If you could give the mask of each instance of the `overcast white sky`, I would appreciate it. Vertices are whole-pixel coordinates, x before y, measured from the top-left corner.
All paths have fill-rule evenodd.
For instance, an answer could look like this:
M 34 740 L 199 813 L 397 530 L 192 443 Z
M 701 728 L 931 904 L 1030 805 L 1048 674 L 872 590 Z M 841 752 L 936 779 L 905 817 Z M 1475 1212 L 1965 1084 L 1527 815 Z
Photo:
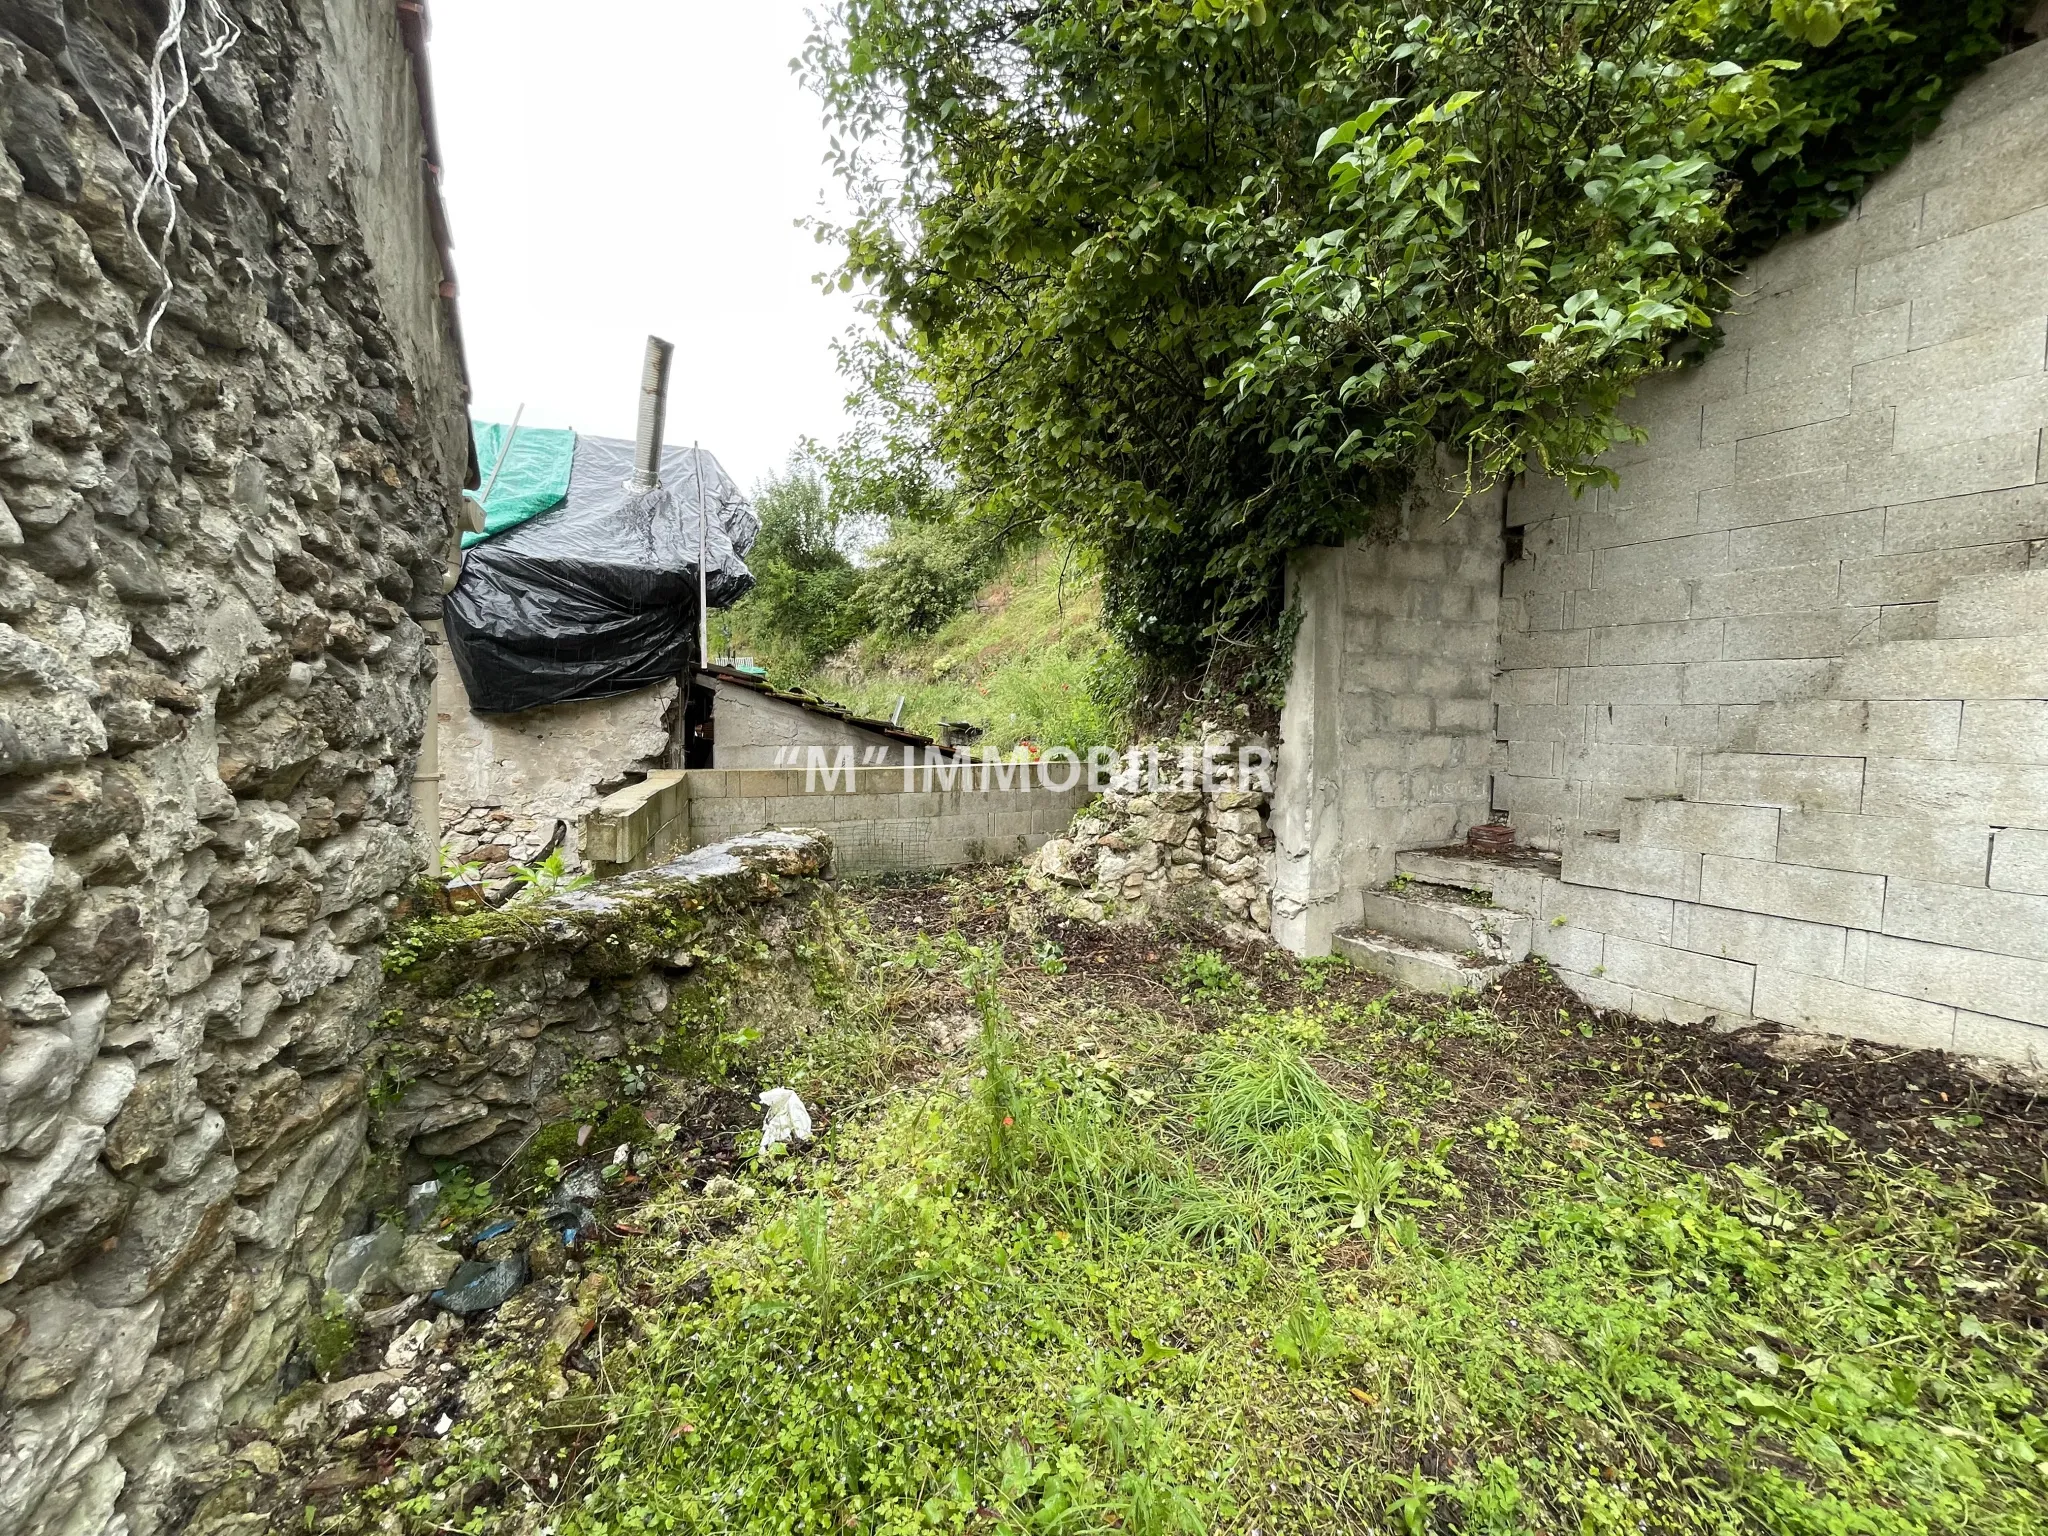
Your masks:
M 858 318 L 847 295 L 824 295 L 812 280 L 834 253 L 796 225 L 829 190 L 818 104 L 788 69 L 809 29 L 805 0 L 523 0 L 433 0 L 431 60 L 475 417 L 506 422 L 524 401 L 526 423 L 631 438 L 644 337 L 651 331 L 677 343 L 666 440 L 701 440 L 743 487 L 780 465 L 800 437 L 838 435 L 844 390 L 829 343 Z

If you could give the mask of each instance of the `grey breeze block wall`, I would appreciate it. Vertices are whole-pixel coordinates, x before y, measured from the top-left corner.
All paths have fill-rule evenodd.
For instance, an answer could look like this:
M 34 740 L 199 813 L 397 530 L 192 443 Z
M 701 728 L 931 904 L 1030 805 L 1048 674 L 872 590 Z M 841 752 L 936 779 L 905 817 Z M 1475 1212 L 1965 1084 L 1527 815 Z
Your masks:
M 1652 381 L 1631 412 L 1649 439 L 1613 455 L 1621 486 L 1574 500 L 1554 483 L 1516 486 L 1507 503 L 1524 555 L 1506 571 L 1498 700 L 1502 801 L 1531 840 L 1562 850 L 1562 882 L 1547 889 L 1540 944 L 1573 986 L 1594 1001 L 1652 1017 L 1754 1016 L 1881 1040 L 2025 1060 L 2048 1055 L 2048 460 L 2048 46 L 2009 55 L 1961 94 L 1936 134 L 1869 192 L 1854 217 L 1776 249 L 1757 264 L 1726 322 L 1727 344 L 1700 367 Z
M 1305 617 L 1286 711 L 1276 801 L 1275 936 L 1302 952 L 1322 952 L 1366 886 L 1388 878 L 1392 849 L 1437 841 L 1499 807 L 1529 842 L 1561 853 L 1561 877 L 1544 881 L 1535 947 L 1589 1000 L 1656 1019 L 1751 1018 L 2039 1064 L 2048 1053 L 2048 211 L 2048 46 L 2002 59 L 1960 95 L 1937 132 L 1871 191 L 1853 217 L 1780 246 L 1754 266 L 1724 318 L 1726 343 L 1700 366 L 1649 380 L 1630 410 L 1649 438 L 1612 455 L 1621 485 L 1575 498 L 1558 482 L 1519 482 L 1505 493 L 1504 520 L 1520 551 L 1501 575 L 1497 637 L 1472 586 L 1501 521 L 1477 498 L 1447 524 L 1410 516 L 1398 542 L 1307 553 L 1292 574 Z M 1489 679 L 1491 730 L 1466 712 L 1480 676 Z
M 131 352 L 155 274 L 125 224 L 138 193 L 146 67 L 164 12 L 129 0 L 0 7 L 0 678 L 0 1536 L 175 1529 L 222 1425 L 269 1397 L 363 1159 L 366 1111 L 359 1055 L 377 1006 L 379 941 L 394 891 L 418 865 L 410 789 L 430 661 L 416 617 L 434 614 L 468 449 L 459 357 L 445 303 L 413 56 L 386 0 L 236 0 L 242 36 L 169 137 L 180 205 L 169 310 L 150 352 Z
M 1450 841 L 1489 816 L 1494 674 L 1498 647 L 1503 536 L 1500 490 L 1467 495 L 1445 474 L 1411 498 L 1387 538 L 1303 552 L 1291 565 L 1289 599 L 1303 612 L 1283 714 L 1270 824 L 1274 840 L 1272 932 L 1283 945 L 1303 954 L 1328 954 L 1333 931 L 1359 920 L 1362 891 L 1393 876 L 1395 852 Z

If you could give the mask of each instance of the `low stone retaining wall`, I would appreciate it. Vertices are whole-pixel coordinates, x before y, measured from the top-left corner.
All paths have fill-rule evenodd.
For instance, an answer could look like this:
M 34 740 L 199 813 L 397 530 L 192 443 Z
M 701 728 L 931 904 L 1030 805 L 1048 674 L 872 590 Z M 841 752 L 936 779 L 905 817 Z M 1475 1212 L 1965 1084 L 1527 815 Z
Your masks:
M 775 769 L 663 771 L 607 798 L 581 825 L 578 846 L 600 872 L 641 868 L 681 851 L 778 825 L 818 827 L 830 832 L 837 873 L 947 868 L 1022 857 L 1068 827 L 1076 812 L 1094 796 L 1086 765 L 951 761 L 863 766 L 830 764 Z
M 387 1180 L 431 1175 L 437 1160 L 460 1159 L 481 1178 L 518 1155 L 537 1131 L 570 1113 L 564 1078 L 587 1063 L 662 1064 L 674 1071 L 713 1065 L 724 1041 L 793 1029 L 816 1015 L 816 984 L 834 963 L 830 840 L 817 832 L 783 830 L 734 839 L 648 869 L 529 904 L 427 919 L 400 930 L 387 953 L 387 1010 L 379 1033 L 378 1112 L 370 1133 Z
M 1047 841 L 1029 863 L 1030 879 L 1078 917 L 1096 921 L 1131 916 L 1168 906 L 1208 907 L 1230 925 L 1265 934 L 1271 921 L 1272 837 L 1266 826 L 1271 797 L 1271 751 L 1262 743 L 1213 732 L 1196 742 L 1140 749 L 1127 756 L 1100 796 L 1062 835 Z

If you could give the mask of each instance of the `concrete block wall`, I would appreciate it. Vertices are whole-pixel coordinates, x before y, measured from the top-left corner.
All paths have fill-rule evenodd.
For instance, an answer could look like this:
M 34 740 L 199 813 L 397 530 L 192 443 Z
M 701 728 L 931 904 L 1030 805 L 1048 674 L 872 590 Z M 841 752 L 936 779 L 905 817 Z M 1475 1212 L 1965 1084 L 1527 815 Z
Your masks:
M 1774 250 L 1755 266 L 1725 323 L 1727 344 L 1698 367 L 1651 381 L 1631 412 L 1649 437 L 1613 454 L 1620 486 L 1574 499 L 1557 483 L 1516 484 L 1506 503 L 1521 556 L 1505 568 L 1496 703 L 1500 798 L 1527 839 L 1562 852 L 1562 878 L 1546 891 L 1538 946 L 1592 1000 L 1655 1018 L 1759 1017 L 1886 1041 L 2043 1062 L 2048 1043 L 2048 445 L 2048 46 L 2009 55 L 1961 94 L 1936 134 L 1870 192 L 1854 217 Z
M 1301 553 L 1290 572 L 1291 599 L 1303 615 L 1285 707 L 1271 820 L 1275 843 L 1273 930 L 1282 943 L 1302 953 L 1328 954 L 1333 931 L 1358 919 L 1362 891 L 1391 877 L 1397 851 L 1451 841 L 1490 816 L 1495 674 L 1500 644 L 1503 493 L 1497 487 L 1464 496 L 1448 471 L 1411 498 L 1390 536 Z
M 644 867 L 678 852 L 775 827 L 815 828 L 831 837 L 834 873 L 925 870 L 1020 858 L 1066 830 L 1079 809 L 1094 797 L 1079 771 L 1073 788 L 1046 788 L 1035 772 L 1004 779 L 1001 765 L 942 765 L 935 776 L 922 764 L 908 774 L 901 764 L 846 768 L 833 777 L 801 768 L 693 771 L 651 774 L 646 782 L 610 797 L 583 823 L 582 839 L 607 871 Z M 942 780 L 948 769 L 957 776 L 949 786 Z M 1055 768 L 1056 783 L 1067 773 Z

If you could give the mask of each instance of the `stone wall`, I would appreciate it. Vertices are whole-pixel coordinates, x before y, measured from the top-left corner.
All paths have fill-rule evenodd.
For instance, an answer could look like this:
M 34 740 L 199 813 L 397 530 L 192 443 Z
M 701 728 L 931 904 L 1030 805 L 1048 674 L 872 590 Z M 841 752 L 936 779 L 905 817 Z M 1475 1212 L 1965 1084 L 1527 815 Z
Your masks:
M 1656 1017 L 1759 1017 L 1887 1041 L 2025 1060 L 2048 1051 L 2048 635 L 2048 46 L 2009 55 L 1963 92 L 1933 136 L 1871 190 L 1854 217 L 1777 248 L 1757 264 L 1725 323 L 1726 344 L 1700 367 L 1653 381 L 1632 410 L 1649 440 L 1613 456 L 1621 487 L 1575 500 L 1549 484 L 1518 485 L 1508 503 L 1523 557 L 1507 569 L 1499 700 L 1504 802 L 1530 839 L 1563 852 L 1562 877 L 1537 925 L 1540 951 L 1589 999 Z
M 179 210 L 168 311 L 148 350 L 135 345 L 156 274 L 126 223 L 141 187 L 146 69 L 162 10 L 122 0 L 0 9 L 0 695 L 0 1534 L 171 1529 L 220 1425 L 268 1396 L 361 1163 L 366 1113 L 358 1054 L 375 1011 L 378 945 L 393 894 L 419 864 L 410 793 L 430 659 L 418 620 L 433 613 L 468 453 L 460 357 L 451 331 L 413 63 L 391 6 L 367 0 L 236 0 L 242 35 L 168 137 Z
M 485 1177 L 520 1153 L 539 1129 L 570 1112 L 562 1081 L 578 1064 L 662 1061 L 676 1069 L 713 1060 L 721 1036 L 744 1030 L 768 1036 L 815 1016 L 814 979 L 833 965 L 829 840 L 814 832 L 782 831 L 735 839 L 652 868 L 525 905 L 429 920 L 409 926 L 392 942 L 388 1021 L 377 1036 L 381 1101 L 372 1139 L 397 1161 L 397 1175 L 430 1176 L 436 1160 L 459 1157 Z
M 1333 931 L 1358 920 L 1362 890 L 1391 878 L 1397 850 L 1450 841 L 1492 814 L 1493 694 L 1498 643 L 1503 498 L 1498 488 L 1467 494 L 1445 467 L 1410 499 L 1389 536 L 1298 554 L 1289 571 L 1290 602 L 1303 614 L 1283 713 L 1272 819 L 1275 848 L 1272 931 L 1280 942 L 1299 953 L 1328 954 Z
M 1271 748 L 1212 731 L 1199 741 L 1136 749 L 1110 777 L 1098 800 L 1080 813 L 1062 835 L 1048 840 L 1026 864 L 1031 881 L 1072 914 L 1092 922 L 1178 909 L 1201 913 L 1257 935 L 1271 926 L 1273 838 L 1267 824 L 1271 794 Z

